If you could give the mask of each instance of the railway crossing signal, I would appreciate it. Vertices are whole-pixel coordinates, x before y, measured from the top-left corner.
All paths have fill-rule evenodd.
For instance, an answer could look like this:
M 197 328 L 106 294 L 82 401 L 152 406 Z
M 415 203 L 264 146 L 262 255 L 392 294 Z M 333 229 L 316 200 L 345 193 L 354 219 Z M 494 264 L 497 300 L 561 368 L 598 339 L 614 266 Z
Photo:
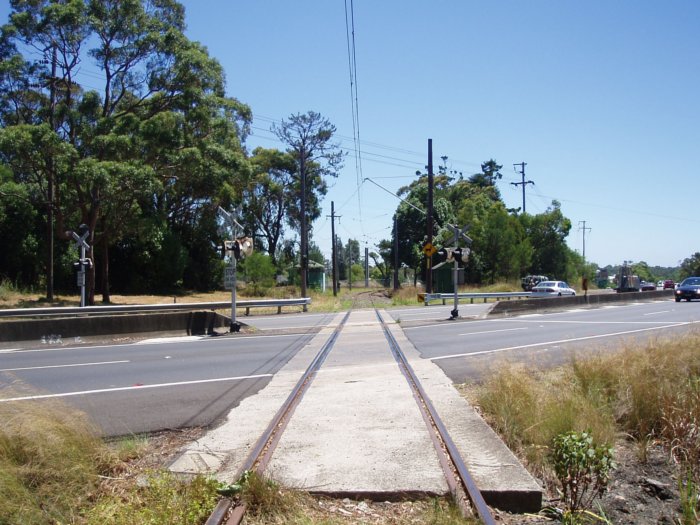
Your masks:
M 222 253 L 222 257 L 229 256 L 230 260 L 229 266 L 225 267 L 224 280 L 224 286 L 231 289 L 231 315 L 230 332 L 239 332 L 240 328 L 240 324 L 236 321 L 236 277 L 237 261 L 244 257 L 249 256 L 253 250 L 253 241 L 248 237 L 237 237 L 237 231 L 243 228 L 234 217 L 234 215 L 219 207 L 217 211 L 217 216 L 223 221 L 223 226 L 219 228 L 220 235 L 227 235 L 229 228 L 232 234 L 233 240 L 225 240 L 219 248 Z
M 65 233 L 71 236 L 80 252 L 80 258 L 73 265 L 77 270 L 77 286 L 81 289 L 80 306 L 82 307 L 86 306 L 86 271 L 91 269 L 94 266 L 92 260 L 86 256 L 86 251 L 90 249 L 87 239 L 90 235 L 90 231 L 87 225 L 81 224 L 78 229 L 78 232 L 70 231 Z
M 446 262 L 453 262 L 454 308 L 451 312 L 450 321 L 459 317 L 458 308 L 458 271 L 460 262 L 466 263 L 472 250 L 468 247 L 472 244 L 472 239 L 465 233 L 469 229 L 468 225 L 461 228 L 459 226 L 449 225 L 453 232 L 454 236 L 454 246 L 450 248 L 442 248 L 445 252 L 445 258 Z M 465 247 L 459 247 L 460 240 L 464 241 L 469 246 Z

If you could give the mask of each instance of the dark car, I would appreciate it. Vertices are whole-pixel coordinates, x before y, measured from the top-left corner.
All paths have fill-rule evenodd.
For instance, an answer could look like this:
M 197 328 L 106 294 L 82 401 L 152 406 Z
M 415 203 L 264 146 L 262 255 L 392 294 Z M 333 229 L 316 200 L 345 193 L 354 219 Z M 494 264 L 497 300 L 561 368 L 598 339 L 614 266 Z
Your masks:
M 533 287 L 543 281 L 547 281 L 549 277 L 541 275 L 529 275 L 521 279 L 521 285 L 524 291 L 531 291 Z
M 680 302 L 682 298 L 689 302 L 693 299 L 700 299 L 700 277 L 693 276 L 685 279 L 679 284 L 675 291 L 675 302 Z
M 643 281 L 641 281 L 640 286 L 640 290 L 643 291 L 649 291 L 656 290 L 656 286 L 654 283 Z
M 663 289 L 673 289 L 675 288 L 675 284 L 673 280 L 671 279 L 667 279 L 663 281 Z

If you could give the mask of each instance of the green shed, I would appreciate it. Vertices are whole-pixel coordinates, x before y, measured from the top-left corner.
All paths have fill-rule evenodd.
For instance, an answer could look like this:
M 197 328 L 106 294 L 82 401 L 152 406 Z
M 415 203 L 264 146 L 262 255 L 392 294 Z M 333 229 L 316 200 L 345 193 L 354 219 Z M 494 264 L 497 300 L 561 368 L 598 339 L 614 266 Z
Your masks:
M 447 263 L 433 268 L 433 276 L 432 280 L 433 290 L 436 293 L 451 293 L 454 291 L 453 278 L 453 267 L 452 263 Z M 464 268 L 460 267 L 458 270 L 458 284 L 460 285 L 464 284 Z
M 308 272 L 307 287 L 319 290 L 324 293 L 326 289 L 326 283 L 325 266 L 315 261 L 310 260 L 308 264 Z M 298 286 L 301 284 L 300 275 L 300 265 L 295 265 L 289 272 L 289 284 Z

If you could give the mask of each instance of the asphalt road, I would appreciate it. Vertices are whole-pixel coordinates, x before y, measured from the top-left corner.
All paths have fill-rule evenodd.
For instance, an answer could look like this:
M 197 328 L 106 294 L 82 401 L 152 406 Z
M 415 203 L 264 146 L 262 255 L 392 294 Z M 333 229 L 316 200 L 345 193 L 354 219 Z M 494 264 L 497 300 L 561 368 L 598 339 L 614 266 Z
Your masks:
M 127 345 L 64 347 L 49 347 L 0 353 L 0 397 L 2 402 L 35 400 L 65 402 L 87 412 L 105 435 L 122 435 L 174 428 L 208 425 L 222 417 L 242 399 L 256 392 L 267 384 L 271 378 L 312 336 L 305 334 L 236 337 L 200 338 L 173 338 Z
M 676 303 L 671 299 L 656 302 L 630 303 L 591 309 L 574 309 L 553 313 L 469 321 L 444 321 L 404 327 L 405 333 L 423 356 L 439 365 L 455 383 L 478 379 L 504 361 L 522 363 L 540 367 L 568 363 L 573 355 L 582 356 L 618 349 L 622 346 L 638 346 L 650 340 L 680 334 L 697 328 L 700 321 L 700 302 Z
M 243 399 L 265 386 L 273 375 L 323 327 L 337 314 L 300 313 L 244 318 L 245 322 L 259 330 L 255 335 L 231 335 L 202 338 L 172 338 L 126 345 L 82 346 L 55 346 L 0 352 L 0 402 L 41 400 L 67 403 L 87 412 L 105 435 L 121 435 L 175 428 L 210 425 L 217 422 Z M 488 305 L 460 305 L 460 315 L 472 319 L 448 322 L 451 305 L 406 307 L 389 310 L 424 358 L 434 360 L 454 382 L 477 379 L 504 360 L 542 366 L 549 366 L 568 361 L 572 355 L 604 351 L 694 329 L 700 321 L 700 303 L 676 303 L 671 300 L 505 318 L 479 319 Z

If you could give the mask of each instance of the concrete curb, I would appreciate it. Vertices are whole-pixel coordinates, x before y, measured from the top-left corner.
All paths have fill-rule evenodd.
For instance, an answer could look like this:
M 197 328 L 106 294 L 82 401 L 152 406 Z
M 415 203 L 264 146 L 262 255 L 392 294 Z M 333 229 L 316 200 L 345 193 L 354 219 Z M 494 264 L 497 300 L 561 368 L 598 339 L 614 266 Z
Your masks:
M 111 315 L 41 319 L 8 319 L 0 322 L 0 342 L 39 340 L 42 336 L 59 335 L 63 338 L 83 337 L 154 332 L 171 332 L 189 335 L 211 335 L 215 328 L 228 327 L 230 322 L 228 318 L 212 311 L 184 311 L 135 314 Z
M 500 301 L 494 304 L 493 308 L 489 311 L 488 316 L 513 316 L 528 313 L 535 313 L 559 310 L 563 308 L 582 307 L 597 307 L 602 305 L 660 300 L 674 297 L 674 290 L 658 291 L 590 294 L 586 296 L 548 297 L 528 299 L 513 301 Z
M 172 472 L 184 475 L 211 474 L 224 483 L 233 483 L 237 481 L 236 475 L 260 436 L 267 427 L 282 404 L 335 328 L 341 321 L 344 314 L 339 314 L 326 327 L 322 328 L 306 346 L 294 355 L 281 370 L 276 373 L 267 386 L 253 395 L 244 399 L 241 403 L 230 411 L 223 422 L 196 441 L 185 447 L 169 467 Z

